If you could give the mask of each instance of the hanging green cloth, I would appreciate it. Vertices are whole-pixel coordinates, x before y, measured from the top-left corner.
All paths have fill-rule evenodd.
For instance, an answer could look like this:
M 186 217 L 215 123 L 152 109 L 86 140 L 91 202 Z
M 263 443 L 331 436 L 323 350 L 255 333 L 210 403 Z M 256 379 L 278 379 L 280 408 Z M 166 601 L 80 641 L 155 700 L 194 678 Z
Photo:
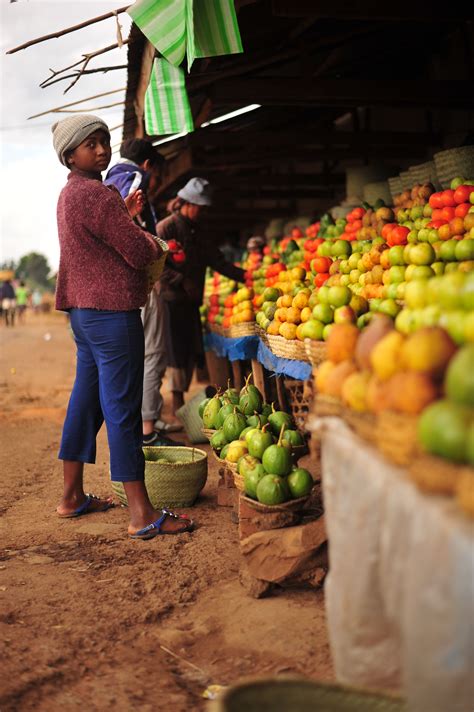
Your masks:
M 165 59 L 161 58 L 154 60 L 150 81 L 145 97 L 145 127 L 148 135 L 162 135 L 193 131 L 194 127 L 192 115 L 185 84 L 184 70 L 171 64 Z
M 195 58 L 209 57 L 243 52 L 239 29 L 233 0 L 137 0 L 128 12 L 135 23 L 148 39 L 170 63 L 178 68 L 187 53 L 189 71 Z

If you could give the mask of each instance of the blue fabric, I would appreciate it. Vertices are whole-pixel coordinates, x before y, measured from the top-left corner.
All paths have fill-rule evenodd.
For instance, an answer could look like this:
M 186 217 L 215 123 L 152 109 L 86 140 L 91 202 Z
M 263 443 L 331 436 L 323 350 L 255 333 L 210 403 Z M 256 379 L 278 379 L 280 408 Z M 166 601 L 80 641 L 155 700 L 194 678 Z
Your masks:
M 204 346 L 206 350 L 212 350 L 219 356 L 228 358 L 230 361 L 256 359 L 259 340 L 256 335 L 252 335 L 235 338 L 228 338 L 212 332 L 210 332 L 204 335 Z
M 311 364 L 301 361 L 290 359 L 281 358 L 275 355 L 263 342 L 259 341 L 258 349 L 256 358 L 266 369 L 272 371 L 277 375 L 281 375 L 298 380 L 306 380 L 310 379 L 312 372 Z
M 133 184 L 134 190 L 141 189 L 146 189 L 148 181 L 147 173 L 135 163 L 127 159 L 120 159 L 107 173 L 104 183 L 106 185 L 114 185 L 119 191 L 124 199 L 128 196 Z
M 139 310 L 127 312 L 103 311 L 88 309 L 71 309 L 70 321 L 77 347 L 76 377 L 69 403 L 63 430 L 59 459 L 95 464 L 96 450 L 96 436 L 105 419 L 109 444 L 111 480 L 121 482 L 144 480 L 144 458 L 142 448 L 142 428 L 141 409 L 143 385 L 144 351 L 143 329 Z

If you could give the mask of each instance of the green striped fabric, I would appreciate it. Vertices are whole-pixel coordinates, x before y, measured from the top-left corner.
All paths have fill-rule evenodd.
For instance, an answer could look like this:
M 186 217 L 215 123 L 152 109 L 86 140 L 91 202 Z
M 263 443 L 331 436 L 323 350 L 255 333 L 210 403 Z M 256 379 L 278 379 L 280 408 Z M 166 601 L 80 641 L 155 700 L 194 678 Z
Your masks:
M 193 131 L 194 127 L 192 115 L 185 86 L 185 78 L 183 70 L 170 64 L 165 58 L 155 59 L 149 85 L 145 97 L 145 127 L 148 135 L 159 135 Z
M 135 23 L 150 41 L 170 63 L 178 67 L 187 52 L 189 71 L 195 58 L 239 53 L 243 51 L 239 29 L 233 0 L 137 0 L 128 12 Z
M 127 11 L 135 23 L 152 44 L 157 48 L 164 57 L 176 67 L 180 65 L 184 58 L 186 49 L 186 10 L 187 0 L 137 0 Z

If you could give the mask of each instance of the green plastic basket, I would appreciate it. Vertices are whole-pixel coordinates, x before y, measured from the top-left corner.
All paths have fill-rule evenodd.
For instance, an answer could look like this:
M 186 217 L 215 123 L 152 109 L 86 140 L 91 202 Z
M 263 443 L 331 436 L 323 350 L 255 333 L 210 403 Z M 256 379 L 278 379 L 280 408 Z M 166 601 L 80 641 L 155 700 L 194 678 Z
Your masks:
M 207 442 L 208 438 L 202 433 L 203 423 L 198 411 L 200 403 L 207 397 L 205 389 L 196 394 L 191 400 L 176 411 L 176 416 L 183 424 L 187 437 L 191 443 L 196 444 Z
M 209 705 L 209 712 L 252 712 L 406 712 L 406 707 L 403 701 L 399 698 L 343 686 L 301 679 L 264 679 L 255 681 L 244 682 L 231 687 L 217 700 Z
M 166 507 L 189 507 L 193 505 L 207 480 L 207 454 L 201 449 L 177 446 L 171 447 L 144 447 L 145 463 L 145 484 L 150 501 L 155 509 Z M 122 482 L 112 482 L 112 489 L 122 504 L 129 505 Z

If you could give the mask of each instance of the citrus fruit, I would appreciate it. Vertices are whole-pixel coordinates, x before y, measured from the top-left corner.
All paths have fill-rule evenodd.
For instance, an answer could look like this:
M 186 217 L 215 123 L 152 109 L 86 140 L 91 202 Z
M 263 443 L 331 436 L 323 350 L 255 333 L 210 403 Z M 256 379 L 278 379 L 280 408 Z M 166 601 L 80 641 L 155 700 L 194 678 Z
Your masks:
M 258 501 L 267 505 L 275 505 L 280 504 L 286 501 L 290 498 L 290 492 L 286 480 L 282 477 L 272 474 L 268 474 L 261 478 L 256 487 L 256 493 Z
M 296 468 L 291 472 L 287 478 L 287 482 L 292 498 L 296 499 L 300 497 L 303 497 L 309 494 L 314 484 L 313 479 L 309 471 L 303 468 Z

